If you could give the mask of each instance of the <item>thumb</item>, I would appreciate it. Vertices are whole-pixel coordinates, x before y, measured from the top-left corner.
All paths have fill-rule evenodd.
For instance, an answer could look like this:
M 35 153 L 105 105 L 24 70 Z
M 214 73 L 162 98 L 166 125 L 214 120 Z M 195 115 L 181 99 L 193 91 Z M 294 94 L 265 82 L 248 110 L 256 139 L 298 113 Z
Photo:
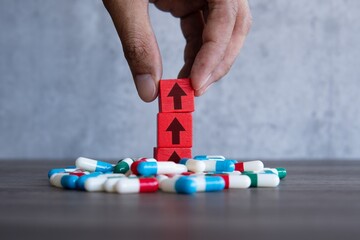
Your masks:
M 141 99 L 146 102 L 151 102 L 157 97 L 159 80 L 162 74 L 162 64 L 159 50 L 156 39 L 151 26 L 148 11 L 148 1 L 140 0 L 133 1 L 113 0 L 103 0 L 104 4 L 110 14 L 121 41 L 125 57 L 126 58 L 133 76 L 138 93 Z

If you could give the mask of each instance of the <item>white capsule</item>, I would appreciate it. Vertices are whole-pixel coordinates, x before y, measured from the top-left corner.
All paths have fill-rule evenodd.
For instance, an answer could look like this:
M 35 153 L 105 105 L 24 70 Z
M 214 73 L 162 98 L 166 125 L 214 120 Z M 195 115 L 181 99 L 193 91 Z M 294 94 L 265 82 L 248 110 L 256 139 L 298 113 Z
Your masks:
M 181 159 L 179 163 L 185 165 L 189 171 L 197 173 L 204 172 L 206 167 L 206 164 L 205 166 L 204 161 L 191 159 Z M 207 159 L 206 161 L 208 161 Z
M 156 178 L 160 184 L 163 180 L 169 179 L 169 176 L 162 174 L 158 175 L 157 174 Z
M 92 192 L 97 191 L 105 191 L 104 184 L 109 178 L 120 178 L 124 177 L 124 174 L 102 174 L 104 175 L 100 175 L 97 177 L 90 178 L 85 181 L 85 190 L 88 191 Z
M 247 173 L 243 174 L 249 176 L 251 180 L 251 187 L 275 187 L 279 185 L 280 181 L 279 177 L 275 174 L 262 174 L 252 173 L 247 172 Z
M 235 170 L 242 172 L 247 171 L 262 171 L 264 167 L 264 165 L 262 161 L 258 160 L 255 160 L 253 161 L 239 162 L 235 163 Z
M 106 192 L 116 192 L 115 186 L 119 180 L 123 178 L 124 177 L 126 176 L 124 176 L 122 177 L 109 178 L 104 182 L 103 187 Z
M 114 165 L 109 163 L 91 159 L 82 157 L 79 157 L 76 161 L 75 163 L 76 167 L 82 170 L 93 172 L 104 172 L 104 173 L 113 171 Z

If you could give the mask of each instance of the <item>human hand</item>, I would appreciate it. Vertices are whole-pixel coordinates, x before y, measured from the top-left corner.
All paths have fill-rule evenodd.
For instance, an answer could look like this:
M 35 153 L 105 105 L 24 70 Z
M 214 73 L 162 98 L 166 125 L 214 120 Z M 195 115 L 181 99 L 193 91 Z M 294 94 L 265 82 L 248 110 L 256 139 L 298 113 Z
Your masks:
M 185 63 L 179 74 L 178 78 L 185 78 L 190 77 L 195 91 L 195 96 L 201 96 L 211 84 L 222 78 L 230 69 L 241 49 L 251 25 L 251 15 L 247 0 L 150 0 L 158 8 L 163 11 L 169 12 L 174 16 L 180 18 L 182 31 L 186 41 L 184 56 Z M 133 76 L 137 90 L 141 99 L 146 102 L 152 101 L 157 97 L 158 89 L 158 84 L 162 74 L 162 64 L 161 57 L 155 36 L 152 29 L 148 13 L 148 0 L 103 0 L 104 4 L 111 16 L 123 46 L 124 53 Z

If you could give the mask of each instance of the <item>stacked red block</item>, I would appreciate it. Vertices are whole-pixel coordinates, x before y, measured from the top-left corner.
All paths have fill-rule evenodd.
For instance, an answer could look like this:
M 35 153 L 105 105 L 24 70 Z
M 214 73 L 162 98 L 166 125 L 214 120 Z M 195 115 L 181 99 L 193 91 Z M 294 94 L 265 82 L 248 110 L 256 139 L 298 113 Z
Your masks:
M 157 118 L 157 146 L 154 150 L 154 158 L 160 161 L 172 161 L 177 162 L 182 158 L 191 158 L 192 136 L 192 113 L 194 110 L 194 91 L 191 86 L 190 79 L 172 79 L 170 80 L 160 80 L 159 93 L 159 112 Z

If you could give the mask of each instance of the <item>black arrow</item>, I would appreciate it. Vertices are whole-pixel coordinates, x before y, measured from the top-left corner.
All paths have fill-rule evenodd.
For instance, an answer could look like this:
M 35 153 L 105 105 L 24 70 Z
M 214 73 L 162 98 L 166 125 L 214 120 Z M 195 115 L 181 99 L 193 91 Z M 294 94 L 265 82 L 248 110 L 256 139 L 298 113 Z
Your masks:
M 175 83 L 168 95 L 168 97 L 173 97 L 174 109 L 182 109 L 182 104 L 181 97 L 183 96 L 187 96 L 187 95 L 184 91 L 178 84 L 179 83 Z
M 172 133 L 172 144 L 180 144 L 180 131 L 185 131 L 184 127 L 181 124 L 176 117 L 175 117 L 169 126 L 166 130 L 167 131 L 171 131 Z
M 178 163 L 179 162 L 181 158 L 180 157 L 176 152 L 175 150 L 169 158 L 168 161 L 172 161 L 176 163 Z

